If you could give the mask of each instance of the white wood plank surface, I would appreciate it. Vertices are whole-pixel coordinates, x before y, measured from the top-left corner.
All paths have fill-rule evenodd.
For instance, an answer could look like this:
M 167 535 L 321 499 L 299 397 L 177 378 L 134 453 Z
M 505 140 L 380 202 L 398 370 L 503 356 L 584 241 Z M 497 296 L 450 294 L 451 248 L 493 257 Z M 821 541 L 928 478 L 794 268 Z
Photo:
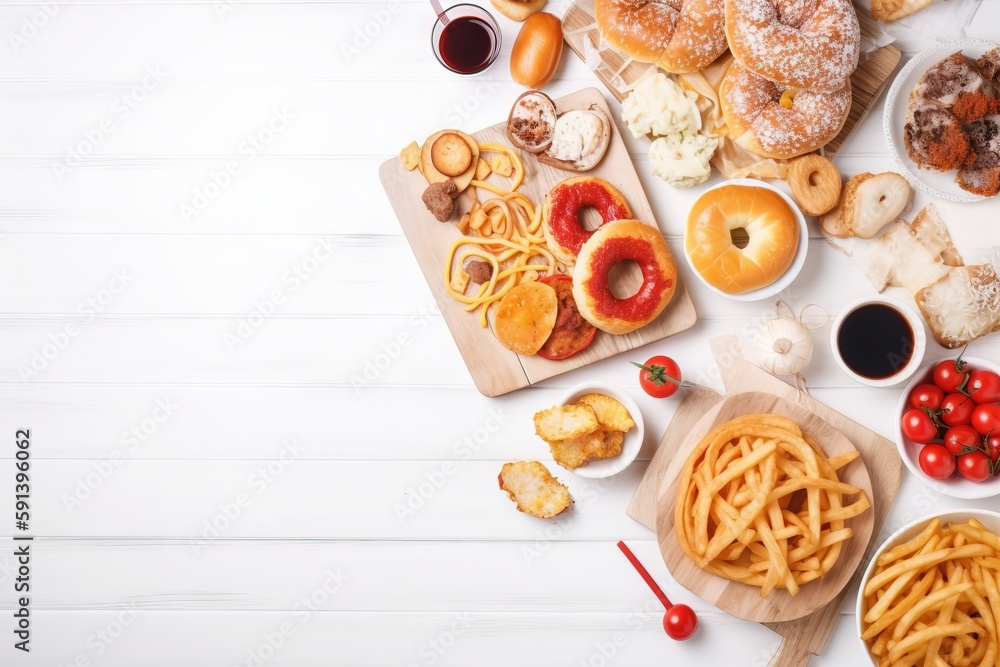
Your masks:
M 426 43 L 433 14 L 425 2 L 342 2 L 326 0 L 76 0 L 68 2 L 0 1 L 0 439 L 0 512 L 13 500 L 14 430 L 32 428 L 32 652 L 12 649 L 15 570 L 9 518 L 0 525 L 1 665 L 156 666 L 618 665 L 719 664 L 765 667 L 777 647 L 773 632 L 726 616 L 677 586 L 659 557 L 653 534 L 624 515 L 625 506 L 677 404 L 642 396 L 626 358 L 613 359 L 496 400 L 477 394 L 377 181 L 377 167 L 406 144 L 448 124 L 472 130 L 500 121 L 520 89 L 508 79 L 507 64 L 517 25 L 504 19 L 501 62 L 485 77 L 462 79 L 440 69 Z M 578 382 L 597 379 L 622 385 L 639 401 L 648 431 L 637 464 L 610 481 L 585 480 L 557 467 L 533 432 L 530 416 Z M 719 386 L 705 340 L 717 334 L 747 331 L 772 312 L 773 303 L 728 303 L 710 292 L 680 267 L 701 318 L 693 330 L 636 354 L 671 353 L 690 380 Z M 898 391 L 855 386 L 832 363 L 825 328 L 816 332 L 816 354 L 807 374 L 815 396 L 883 434 L 891 435 Z M 539 458 L 569 484 L 576 502 L 572 513 L 548 523 L 517 513 L 495 484 L 502 461 Z M 872 289 L 849 259 L 829 248 L 813 227 L 807 266 L 783 298 L 800 306 L 815 302 L 832 314 Z M 703 623 L 694 641 L 676 644 L 663 634 L 657 604 L 614 546 L 625 538 L 672 598 L 695 607 Z M 699 190 L 675 191 L 652 176 L 645 143 L 625 138 L 667 241 L 679 258 L 685 213 Z M 880 102 L 835 160 L 844 175 L 894 168 L 883 140 Z M 908 475 L 883 534 L 933 509 L 991 505 L 950 500 Z M 852 608 L 847 607 L 817 667 L 863 663 Z M 568 52 L 548 90 L 554 97 L 598 84 L 585 65 Z M 985 0 L 969 34 L 1000 40 L 1000 0 Z M 1000 242 L 1000 231 L 953 230 L 963 253 L 987 252 Z M 907 57 L 934 42 L 896 26 L 890 30 Z M 1000 358 L 1000 336 L 971 345 L 970 354 Z M 931 344 L 928 359 L 945 355 Z

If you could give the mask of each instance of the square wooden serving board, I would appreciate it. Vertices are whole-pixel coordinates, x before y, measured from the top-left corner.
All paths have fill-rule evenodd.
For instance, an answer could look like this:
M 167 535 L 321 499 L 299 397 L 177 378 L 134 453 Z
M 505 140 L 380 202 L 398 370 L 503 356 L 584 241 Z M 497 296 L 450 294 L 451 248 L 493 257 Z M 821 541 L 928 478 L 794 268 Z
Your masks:
M 490 329 L 480 328 L 478 312 L 466 312 L 462 305 L 448 295 L 444 285 L 444 263 L 453 242 L 461 236 L 454 223 L 472 204 L 466 192 L 456 200 L 458 211 L 451 222 L 440 224 L 424 206 L 420 196 L 428 184 L 418 170 L 407 171 L 397 157 L 380 166 L 380 178 L 406 237 L 454 339 L 478 389 L 486 396 L 498 396 L 566 372 L 665 338 L 692 327 L 696 320 L 696 313 L 689 295 L 680 278 L 672 301 L 656 320 L 630 334 L 614 335 L 600 332 L 587 349 L 565 360 L 552 361 L 536 356 L 519 355 L 503 347 Z M 612 126 L 611 144 L 601 163 L 587 174 L 607 180 L 623 193 L 636 219 L 656 226 L 656 221 L 627 150 L 614 122 L 615 114 L 610 110 L 601 92 L 595 88 L 588 88 L 555 100 L 559 112 L 597 105 L 607 114 Z M 527 173 L 519 190 L 540 207 L 548 191 L 560 181 L 578 175 L 541 164 L 531 154 L 520 152 Z M 478 142 L 510 144 L 505 133 L 506 121 L 471 134 Z M 625 271 L 618 278 L 624 283 L 638 286 L 637 266 L 633 274 Z M 492 175 L 487 181 L 504 186 L 508 180 Z M 677 250 L 672 248 L 675 264 L 683 261 Z M 483 201 L 494 196 L 486 191 L 478 194 Z

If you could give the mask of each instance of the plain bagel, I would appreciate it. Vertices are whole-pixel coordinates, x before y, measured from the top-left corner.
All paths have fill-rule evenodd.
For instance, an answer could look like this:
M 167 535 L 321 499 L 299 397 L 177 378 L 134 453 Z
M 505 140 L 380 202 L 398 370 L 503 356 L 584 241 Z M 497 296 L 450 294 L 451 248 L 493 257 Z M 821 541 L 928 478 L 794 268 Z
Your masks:
M 796 213 L 781 195 L 768 188 L 742 185 L 727 185 L 705 192 L 690 210 L 685 235 L 685 249 L 692 266 L 708 284 L 727 294 L 741 294 L 769 285 L 779 278 L 791 265 L 799 244 L 799 223 Z M 750 240 L 742 249 L 734 243 L 732 231 L 744 228 Z

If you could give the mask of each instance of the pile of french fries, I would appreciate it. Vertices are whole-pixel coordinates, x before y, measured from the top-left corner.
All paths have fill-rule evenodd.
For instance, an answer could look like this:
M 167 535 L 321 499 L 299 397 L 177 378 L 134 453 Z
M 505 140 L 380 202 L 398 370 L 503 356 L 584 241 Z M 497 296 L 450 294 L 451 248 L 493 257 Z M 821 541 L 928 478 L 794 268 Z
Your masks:
M 965 667 L 1000 666 L 997 631 L 1000 626 L 1000 538 L 974 519 L 962 524 L 951 523 L 942 528 L 936 517 L 916 537 L 883 553 L 863 590 L 865 601 L 862 636 L 881 667 L 900 667 L 913 665 Z
M 836 565 L 844 542 L 854 534 L 845 521 L 871 508 L 865 491 L 840 481 L 836 471 L 860 456 L 856 450 L 829 459 L 818 444 L 789 419 L 773 414 L 750 414 L 729 421 L 710 431 L 690 454 L 680 475 L 675 505 L 675 529 L 682 551 L 701 568 L 724 578 L 760 587 L 762 598 L 777 588 L 785 588 L 794 596 L 802 585 L 822 577 Z

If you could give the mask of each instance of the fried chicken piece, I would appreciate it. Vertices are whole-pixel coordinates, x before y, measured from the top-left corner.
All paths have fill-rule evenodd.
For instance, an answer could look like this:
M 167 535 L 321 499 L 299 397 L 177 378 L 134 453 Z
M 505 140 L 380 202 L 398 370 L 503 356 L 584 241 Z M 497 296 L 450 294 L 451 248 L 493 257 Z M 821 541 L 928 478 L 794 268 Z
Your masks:
M 456 184 L 451 179 L 429 185 L 422 194 L 421 198 L 425 206 L 435 217 L 439 222 L 447 222 L 452 216 L 455 210 L 454 197 L 458 194 Z

